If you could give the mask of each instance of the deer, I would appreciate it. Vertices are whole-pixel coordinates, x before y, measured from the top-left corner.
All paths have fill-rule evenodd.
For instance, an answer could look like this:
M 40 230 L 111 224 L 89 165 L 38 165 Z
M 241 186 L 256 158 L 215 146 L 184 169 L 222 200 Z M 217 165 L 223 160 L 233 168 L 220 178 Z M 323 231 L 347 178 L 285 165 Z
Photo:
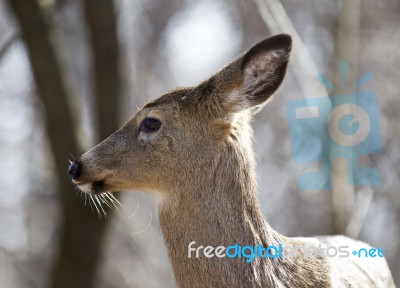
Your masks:
M 274 230 L 264 218 L 257 196 L 254 153 L 252 147 L 253 132 L 251 126 L 252 116 L 268 102 L 282 84 L 288 65 L 292 44 L 291 36 L 280 34 L 261 41 L 235 60 L 197 86 L 180 88 L 170 91 L 146 105 L 132 118 L 118 130 L 102 142 L 76 159 L 69 167 L 68 172 L 73 184 L 88 195 L 99 195 L 125 190 L 132 190 L 157 195 L 160 199 L 158 206 L 160 226 L 174 274 L 177 287 L 219 287 L 386 287 L 395 287 L 388 265 L 384 257 L 328 257 L 325 253 L 309 257 L 301 248 L 310 247 L 344 247 L 374 249 L 368 244 L 342 236 L 287 237 Z M 297 247 L 298 254 L 294 257 L 257 257 L 249 263 L 240 257 L 206 257 L 202 255 L 188 255 L 188 247 L 193 248 L 193 243 L 199 247 L 227 247 L 232 244 L 268 247 Z

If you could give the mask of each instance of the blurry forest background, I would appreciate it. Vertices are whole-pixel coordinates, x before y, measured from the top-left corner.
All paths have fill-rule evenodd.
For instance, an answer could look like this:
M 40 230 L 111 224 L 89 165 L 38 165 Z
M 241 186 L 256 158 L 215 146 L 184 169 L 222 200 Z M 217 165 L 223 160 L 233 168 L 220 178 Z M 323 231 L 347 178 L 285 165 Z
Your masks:
M 400 84 L 400 0 L 320 0 L 316 1 L 262 0 L 247 1 L 229 0 L 0 0 L 0 282 L 2 287 L 100 287 L 174 287 L 173 276 L 159 227 L 154 199 L 141 193 L 123 193 L 119 195 L 124 208 L 108 212 L 107 218 L 100 219 L 82 200 L 69 182 L 67 175 L 68 161 L 107 137 L 149 100 L 174 87 L 196 84 L 257 42 L 271 35 L 286 31 L 293 36 L 295 49 L 288 76 L 276 98 L 256 116 L 255 127 L 259 185 L 259 198 L 266 217 L 276 230 L 291 236 L 343 233 L 363 240 L 384 250 L 397 284 L 400 285 Z M 337 84 L 338 61 L 343 59 L 349 62 L 348 77 L 352 83 L 364 72 L 372 70 L 374 78 L 358 89 L 374 91 L 377 97 L 383 151 L 363 159 L 382 174 L 382 184 L 373 188 L 357 187 L 344 191 L 300 191 L 297 184 L 298 176 L 310 167 L 297 165 L 292 161 L 286 106 L 286 101 L 326 95 L 327 91 L 315 79 L 319 72 Z

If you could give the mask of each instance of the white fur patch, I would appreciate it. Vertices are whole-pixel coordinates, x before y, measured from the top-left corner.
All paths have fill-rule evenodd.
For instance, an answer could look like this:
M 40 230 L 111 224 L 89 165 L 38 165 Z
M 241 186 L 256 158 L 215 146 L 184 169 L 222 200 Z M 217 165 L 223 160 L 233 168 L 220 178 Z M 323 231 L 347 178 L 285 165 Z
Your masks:
M 249 109 L 249 104 L 245 96 L 241 90 L 233 90 L 233 91 L 229 93 L 226 97 L 226 100 L 228 104 L 232 106 L 231 108 L 231 112 L 239 112 L 247 109 L 248 107 Z
M 87 193 L 91 193 L 92 191 L 92 183 L 84 183 L 86 184 L 82 184 L 78 185 L 78 188 L 83 192 Z

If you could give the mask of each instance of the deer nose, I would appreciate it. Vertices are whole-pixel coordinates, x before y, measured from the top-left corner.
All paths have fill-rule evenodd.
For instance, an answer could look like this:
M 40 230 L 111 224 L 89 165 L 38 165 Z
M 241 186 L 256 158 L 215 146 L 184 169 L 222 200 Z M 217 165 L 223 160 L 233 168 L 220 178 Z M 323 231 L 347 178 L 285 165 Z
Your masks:
M 82 168 L 81 161 L 79 160 L 75 160 L 77 161 L 72 162 L 69 167 L 68 170 L 68 174 L 71 180 L 76 180 L 79 176 L 81 173 Z

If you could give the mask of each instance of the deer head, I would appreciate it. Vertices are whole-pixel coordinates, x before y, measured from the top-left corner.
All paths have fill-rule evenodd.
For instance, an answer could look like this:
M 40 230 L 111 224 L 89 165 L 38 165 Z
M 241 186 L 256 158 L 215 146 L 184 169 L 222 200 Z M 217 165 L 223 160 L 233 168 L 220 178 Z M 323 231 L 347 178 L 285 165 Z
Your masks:
M 78 158 L 69 168 L 69 174 L 73 182 L 84 192 L 96 194 L 124 190 L 138 190 L 148 192 L 158 192 L 166 196 L 175 193 L 175 187 L 201 185 L 213 178 L 213 166 L 227 151 L 227 146 L 251 154 L 249 147 L 250 131 L 248 127 L 251 115 L 273 95 L 281 84 L 286 72 L 291 46 L 291 38 L 287 35 L 278 35 L 263 41 L 253 47 L 245 54 L 197 86 L 177 89 L 169 92 L 143 107 L 138 113 L 117 131 L 95 147 Z

